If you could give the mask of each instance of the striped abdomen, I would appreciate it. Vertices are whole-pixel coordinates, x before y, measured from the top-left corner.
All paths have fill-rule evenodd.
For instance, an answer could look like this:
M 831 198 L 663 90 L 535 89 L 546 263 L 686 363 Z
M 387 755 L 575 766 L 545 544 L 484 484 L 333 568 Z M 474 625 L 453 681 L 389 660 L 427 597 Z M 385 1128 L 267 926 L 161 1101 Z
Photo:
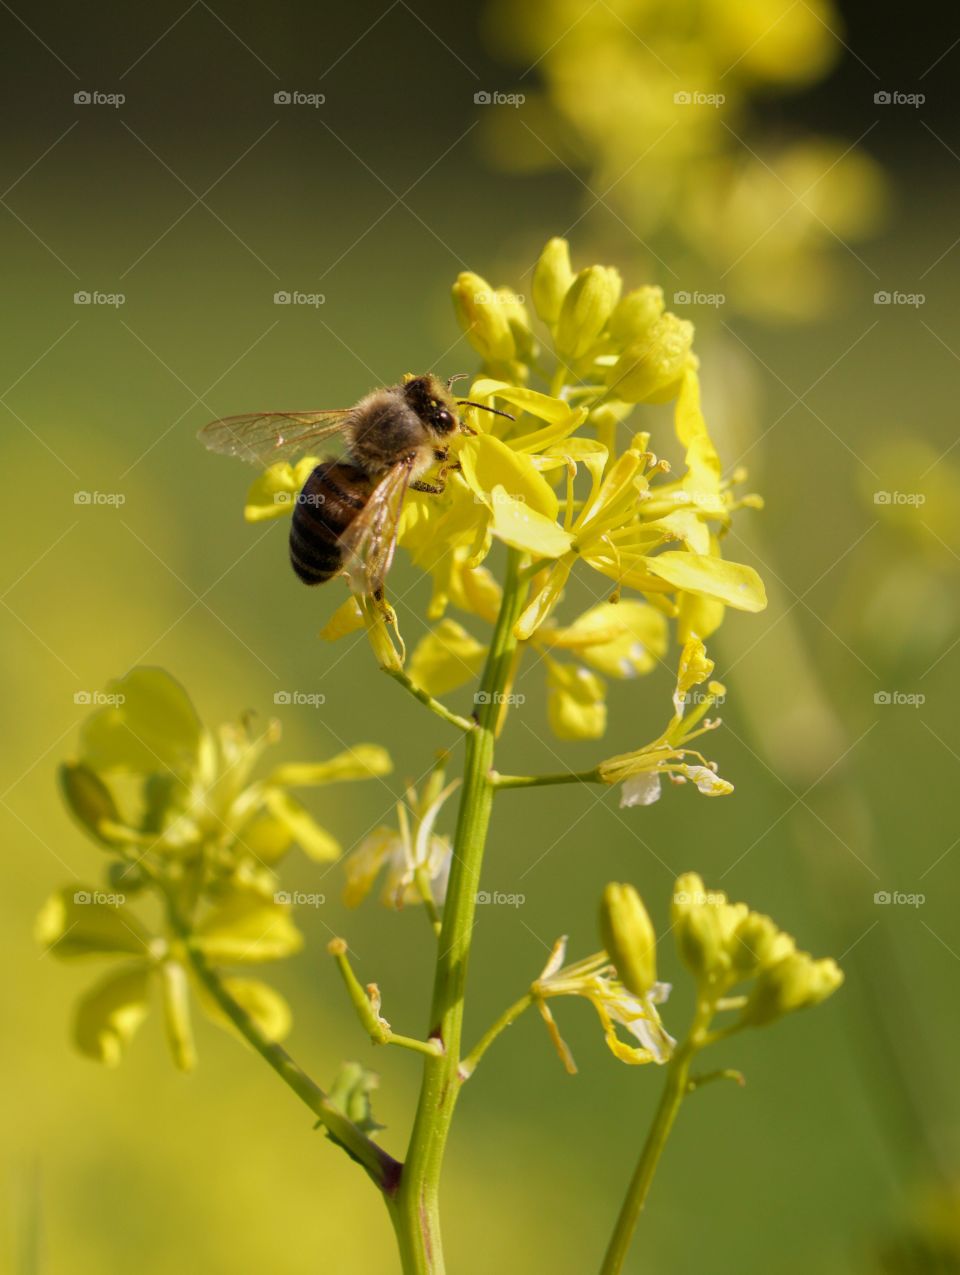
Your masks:
M 293 515 L 290 536 L 290 557 L 295 572 L 306 585 L 317 585 L 329 580 L 341 570 L 342 554 L 339 539 L 367 503 L 372 487 L 364 471 L 350 464 L 336 461 L 326 461 L 317 466 L 311 473 L 298 496 Z

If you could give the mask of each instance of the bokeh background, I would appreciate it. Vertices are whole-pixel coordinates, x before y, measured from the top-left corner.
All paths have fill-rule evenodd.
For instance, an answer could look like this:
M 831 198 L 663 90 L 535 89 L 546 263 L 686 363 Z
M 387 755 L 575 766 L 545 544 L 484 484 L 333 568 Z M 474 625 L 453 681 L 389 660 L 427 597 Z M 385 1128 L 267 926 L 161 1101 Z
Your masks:
M 98 876 L 101 860 L 60 808 L 53 771 L 74 743 L 83 697 L 138 663 L 163 664 L 185 683 L 209 723 L 249 710 L 281 716 L 286 758 L 324 757 L 362 739 L 386 743 L 398 765 L 387 781 L 322 791 L 314 809 L 348 847 L 388 813 L 395 795 L 450 738 L 375 669 L 365 643 L 331 649 L 315 636 L 339 597 L 302 590 L 286 566 L 285 525 L 244 526 L 240 514 L 248 473 L 199 449 L 194 433 L 209 417 L 264 407 L 338 406 L 408 370 L 468 371 L 475 358 L 453 322 L 448 286 L 465 267 L 523 291 L 542 241 L 568 231 L 577 263 L 615 262 L 631 284 L 660 282 L 673 309 L 696 322 L 711 426 L 728 461 L 745 465 L 768 508 L 740 516 L 735 555 L 762 570 L 772 601 L 762 617 L 730 616 L 714 653 L 730 694 L 712 751 L 737 793 L 719 803 L 674 790 L 655 808 L 630 811 L 573 788 L 501 798 L 485 872 L 489 890 L 523 894 L 523 905 L 480 910 L 467 1030 L 472 1037 L 531 980 L 559 932 L 580 952 L 595 946 L 594 901 L 606 879 L 635 880 L 664 930 L 673 873 L 689 868 L 772 915 L 816 953 L 839 956 L 849 981 L 827 1007 L 730 1044 L 716 1062 L 744 1069 L 748 1088 L 712 1087 L 686 1106 L 657 1181 L 630 1270 L 781 1272 L 955 1271 L 960 1265 L 956 1196 L 960 850 L 957 845 L 960 492 L 956 74 L 960 45 L 944 11 L 880 17 L 865 3 L 587 0 L 433 6 L 420 2 L 252 6 L 195 3 L 0 6 L 5 56 L 0 222 L 4 268 L 0 373 L 3 568 L 0 577 L 2 912 L 4 1267 L 20 1274 L 394 1272 L 389 1226 L 362 1177 L 323 1139 L 251 1052 L 201 1023 L 199 1071 L 175 1075 L 153 1020 L 115 1073 L 78 1058 L 68 1042 L 70 1007 L 91 973 L 58 966 L 33 945 L 33 917 L 54 886 Z M 455 1272 L 594 1270 L 659 1090 L 655 1071 L 622 1067 L 604 1049 L 588 1005 L 558 1006 L 582 1074 L 566 1077 L 534 1016 L 511 1029 L 463 1096 L 444 1183 L 448 1259 Z M 427 1010 L 431 938 L 418 912 L 342 908 L 340 875 L 291 859 L 284 883 L 328 898 L 300 915 L 308 948 L 274 976 L 296 1009 L 291 1049 L 325 1083 L 345 1057 L 377 1067 L 386 1145 L 402 1149 L 418 1081 L 414 1057 L 375 1054 L 354 1022 L 323 948 L 331 933 L 345 932 L 398 1029 L 417 1032 Z M 546 734 L 543 684 L 535 673 L 502 751 L 505 770 L 591 764 L 595 745 L 559 745 Z M 671 685 L 665 673 L 615 688 L 604 755 L 632 747 L 661 729 Z M 425 593 L 400 563 L 409 637 Z M 274 705 L 280 691 L 323 694 L 323 707 Z M 275 292 L 322 293 L 321 305 L 275 305 Z M 322 105 L 275 102 L 276 92 L 325 95 Z M 123 304 L 75 302 L 80 292 L 123 295 Z M 124 95 L 122 104 L 75 101 L 75 93 Z M 924 898 L 912 905 L 874 901 L 896 891 Z M 682 1022 L 682 984 L 666 1021 Z

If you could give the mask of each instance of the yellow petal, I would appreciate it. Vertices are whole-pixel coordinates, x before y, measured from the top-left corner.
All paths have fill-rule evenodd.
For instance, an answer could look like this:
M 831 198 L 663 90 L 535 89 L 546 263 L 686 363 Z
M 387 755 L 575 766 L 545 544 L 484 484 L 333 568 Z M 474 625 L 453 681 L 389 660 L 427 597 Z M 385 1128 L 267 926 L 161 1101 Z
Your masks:
M 548 696 L 548 717 L 553 733 L 562 739 L 596 739 L 602 737 L 606 726 L 605 682 L 598 675 L 579 665 L 566 665 L 550 660 L 547 664 Z
M 727 561 L 711 555 L 703 555 L 680 551 L 667 551 L 647 559 L 646 566 L 651 573 L 679 589 L 717 599 L 736 609 L 749 612 L 760 612 L 766 607 L 767 601 L 762 580 L 754 569 L 746 565 Z
M 348 598 L 334 613 L 319 635 L 323 640 L 334 641 L 359 630 L 363 627 L 363 615 L 357 598 L 351 594 Z
M 300 460 L 295 466 L 284 462 L 274 464 L 255 480 L 248 491 L 244 512 L 245 520 L 253 523 L 290 515 L 295 505 L 297 496 L 312 471 L 320 461 L 314 457 L 308 457 Z
M 469 437 L 458 452 L 464 478 L 477 500 L 488 505 L 494 489 L 500 486 L 512 497 L 526 504 L 539 513 L 551 519 L 557 518 L 558 500 L 550 486 L 538 472 L 528 457 L 519 454 L 499 439 L 486 434 Z
M 358 744 L 323 762 L 311 763 L 290 763 L 276 767 L 265 782 L 272 786 L 314 786 L 332 783 L 380 776 L 390 773 L 393 767 L 389 753 L 381 746 L 370 744 Z
M 508 545 L 528 552 L 536 558 L 558 558 L 569 550 L 573 542 L 573 536 L 562 528 L 551 518 L 508 494 L 502 487 L 496 487 L 491 494 L 493 518 L 492 529 L 494 535 Z
M 415 684 L 432 695 L 442 695 L 454 690 L 478 675 L 482 668 L 487 648 L 470 635 L 460 624 L 446 618 L 418 644 L 411 659 L 408 673 Z

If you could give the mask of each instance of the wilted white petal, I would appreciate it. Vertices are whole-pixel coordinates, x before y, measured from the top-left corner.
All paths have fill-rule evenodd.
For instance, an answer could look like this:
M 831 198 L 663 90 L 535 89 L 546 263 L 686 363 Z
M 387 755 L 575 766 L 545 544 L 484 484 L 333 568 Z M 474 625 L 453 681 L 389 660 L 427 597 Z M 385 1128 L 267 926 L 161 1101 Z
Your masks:
M 654 772 L 642 772 L 625 779 L 622 785 L 620 807 L 647 806 L 656 802 L 661 794 L 661 778 L 659 774 Z

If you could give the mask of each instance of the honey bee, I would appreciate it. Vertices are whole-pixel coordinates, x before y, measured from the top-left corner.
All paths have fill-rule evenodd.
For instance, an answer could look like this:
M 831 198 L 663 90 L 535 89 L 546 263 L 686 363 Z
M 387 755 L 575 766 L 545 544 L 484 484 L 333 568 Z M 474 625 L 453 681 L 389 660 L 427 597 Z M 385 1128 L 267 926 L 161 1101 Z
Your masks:
M 444 384 L 430 373 L 369 393 L 351 408 L 300 412 L 268 412 L 223 418 L 207 424 L 198 435 L 207 448 L 264 467 L 277 462 L 296 460 L 323 439 L 342 435 L 346 454 L 343 459 L 326 459 L 314 468 L 297 497 L 290 530 L 290 558 L 295 573 L 306 585 L 319 585 L 344 572 L 355 592 L 381 598 L 384 581 L 394 556 L 404 500 L 409 489 L 438 495 L 443 492 L 448 471 L 459 467 L 450 457 L 450 441 L 455 432 L 474 433 L 461 419 L 459 408 L 470 405 L 512 419 L 508 413 L 454 396 L 451 388 L 458 376 Z M 434 482 L 423 476 L 438 465 Z

